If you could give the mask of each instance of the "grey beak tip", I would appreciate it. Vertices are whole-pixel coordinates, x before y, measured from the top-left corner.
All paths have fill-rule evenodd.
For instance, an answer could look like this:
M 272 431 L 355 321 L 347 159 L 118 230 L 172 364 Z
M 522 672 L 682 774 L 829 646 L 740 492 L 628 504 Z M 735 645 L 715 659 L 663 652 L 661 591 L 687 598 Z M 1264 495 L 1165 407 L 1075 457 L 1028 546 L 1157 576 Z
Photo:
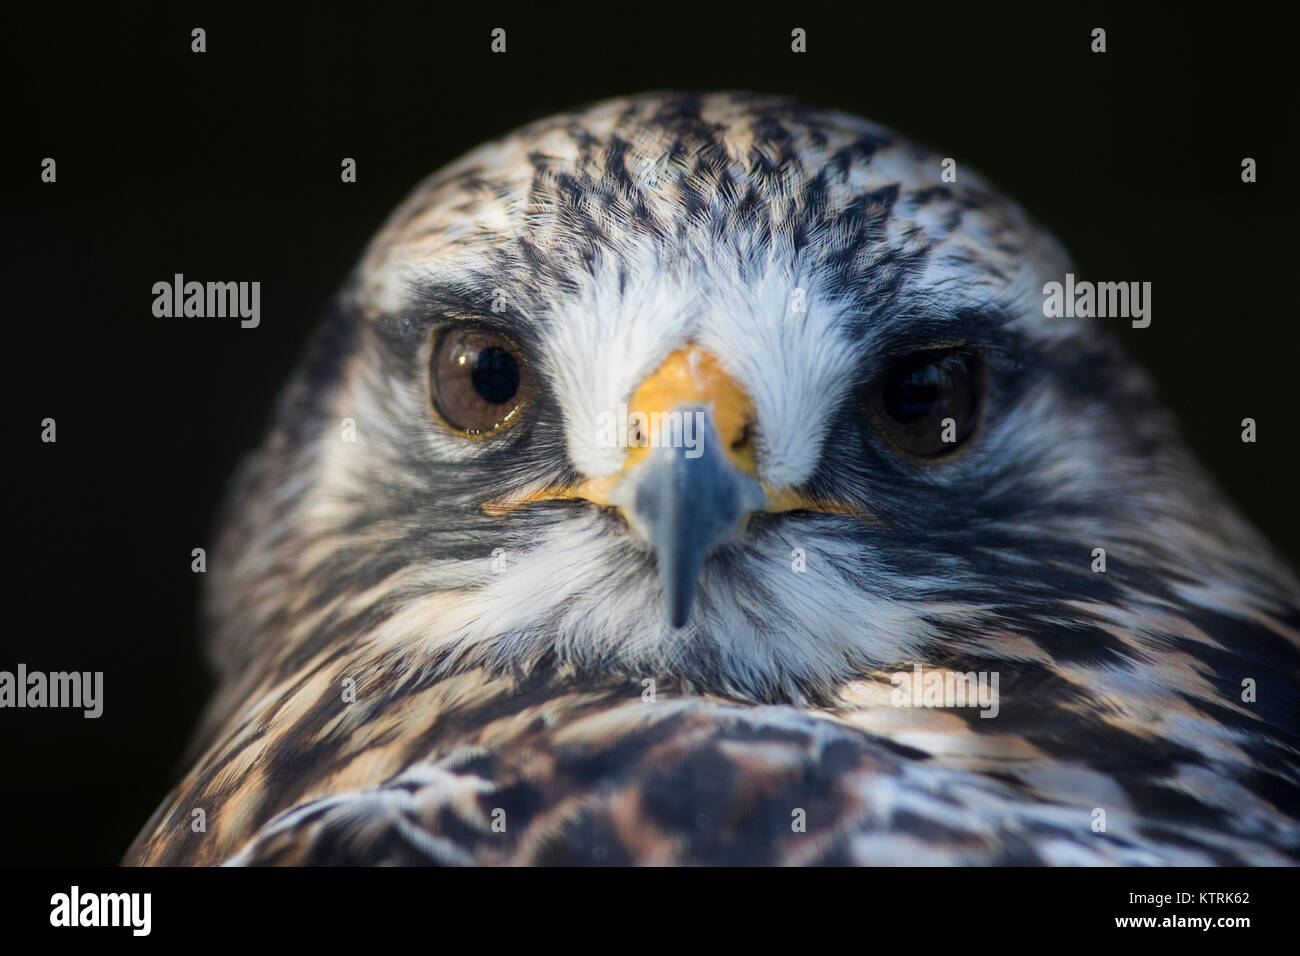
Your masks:
M 690 561 L 683 564 L 673 562 L 668 571 L 662 575 L 665 610 L 673 628 L 682 629 L 689 620 L 696 588 L 696 579 L 698 575 L 698 562 Z
M 690 619 L 690 604 L 687 602 L 672 609 L 671 616 L 671 622 L 674 629 L 682 629 Z

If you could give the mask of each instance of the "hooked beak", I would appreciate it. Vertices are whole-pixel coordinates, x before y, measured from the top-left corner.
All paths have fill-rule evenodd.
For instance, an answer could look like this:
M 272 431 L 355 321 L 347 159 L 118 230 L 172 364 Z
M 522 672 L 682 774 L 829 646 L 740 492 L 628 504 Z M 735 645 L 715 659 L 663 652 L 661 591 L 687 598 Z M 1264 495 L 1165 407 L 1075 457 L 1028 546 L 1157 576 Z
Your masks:
M 754 411 L 751 399 L 711 353 L 691 345 L 669 355 L 658 369 L 639 386 L 628 403 L 629 449 L 620 480 L 609 490 L 608 503 L 620 509 L 632 530 L 649 543 L 655 552 L 666 613 L 675 628 L 687 623 L 704 560 L 714 548 L 742 533 L 750 513 L 764 506 L 765 493 L 757 478 L 754 455 Z
M 656 555 L 666 610 L 673 626 L 680 629 L 687 621 L 704 559 L 715 547 L 741 534 L 751 512 L 762 508 L 766 497 L 758 480 L 737 468 L 729 458 L 710 409 L 703 406 L 680 406 L 674 410 L 695 424 L 697 445 L 694 449 L 670 445 L 658 447 L 628 480 L 627 490 L 617 496 L 627 500 L 624 510 L 630 524 L 650 542 Z
M 530 502 L 559 499 L 584 499 L 620 510 L 632 531 L 649 543 L 656 556 L 666 613 L 674 628 L 686 625 L 704 562 L 713 549 L 741 535 L 753 511 L 815 510 L 842 513 L 848 509 L 811 500 L 789 489 L 770 490 L 757 477 L 754 445 L 756 425 L 752 400 L 712 354 L 694 345 L 674 351 L 638 388 L 627 405 L 627 452 L 621 472 L 563 488 L 550 487 L 484 505 L 487 512 L 498 515 Z

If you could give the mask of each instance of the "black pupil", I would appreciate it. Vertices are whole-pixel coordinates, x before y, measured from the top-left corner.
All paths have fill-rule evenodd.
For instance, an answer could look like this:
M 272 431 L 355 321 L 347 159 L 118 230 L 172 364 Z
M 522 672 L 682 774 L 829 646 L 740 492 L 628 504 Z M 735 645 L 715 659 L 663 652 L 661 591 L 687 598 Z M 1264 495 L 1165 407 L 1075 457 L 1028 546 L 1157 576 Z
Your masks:
M 893 419 L 904 424 L 915 422 L 927 416 L 940 397 L 941 390 L 945 383 L 943 371 L 938 364 L 929 364 L 913 368 L 895 377 L 884 390 L 885 409 Z
M 472 381 L 477 394 L 490 404 L 502 404 L 510 400 L 518 391 L 520 376 L 518 365 L 509 351 L 500 348 L 490 347 L 480 351 L 475 360 L 472 372 Z

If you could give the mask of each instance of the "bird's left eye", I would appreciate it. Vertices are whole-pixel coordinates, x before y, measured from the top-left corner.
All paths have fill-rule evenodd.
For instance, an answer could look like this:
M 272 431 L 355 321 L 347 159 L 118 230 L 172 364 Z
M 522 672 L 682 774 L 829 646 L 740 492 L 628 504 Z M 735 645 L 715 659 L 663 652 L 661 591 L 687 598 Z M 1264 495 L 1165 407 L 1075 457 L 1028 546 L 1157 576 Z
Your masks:
M 515 345 L 500 334 L 483 330 L 453 328 L 442 331 L 435 340 L 430 370 L 430 392 L 434 410 L 449 426 L 467 435 L 480 436 L 495 432 L 513 420 L 531 394 L 531 376 L 526 362 Z
M 969 440 L 978 422 L 984 398 L 985 385 L 984 362 L 978 354 L 959 349 L 934 349 L 918 352 L 896 363 L 870 388 L 866 399 L 867 413 L 876 427 L 896 450 L 911 458 L 938 459 L 955 452 Z

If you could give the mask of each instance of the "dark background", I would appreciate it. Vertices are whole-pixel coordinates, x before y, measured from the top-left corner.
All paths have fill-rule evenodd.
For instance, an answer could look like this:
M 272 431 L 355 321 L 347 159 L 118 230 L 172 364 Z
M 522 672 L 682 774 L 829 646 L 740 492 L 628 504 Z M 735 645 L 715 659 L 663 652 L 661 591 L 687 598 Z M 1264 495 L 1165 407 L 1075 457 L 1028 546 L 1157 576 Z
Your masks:
M 586 13 L 536 4 L 529 15 L 422 3 L 406 14 L 355 3 L 342 13 L 313 10 L 231 13 L 225 4 L 100 6 L 91 14 L 59 8 L 5 23 L 2 174 L 10 469 L 17 477 L 7 541 L 7 617 L 0 643 L 0 669 L 105 671 L 105 713 L 96 721 L 62 710 L 0 712 L 0 863 L 115 863 L 178 774 L 177 760 L 210 684 L 197 649 L 196 608 L 201 576 L 190 573 L 191 548 L 211 545 L 214 509 L 236 460 L 260 440 L 272 399 L 293 366 L 312 323 L 385 215 L 422 176 L 480 142 L 533 118 L 598 97 L 664 87 L 765 89 L 856 112 L 932 143 L 1002 186 L 1060 237 L 1088 277 L 1153 283 L 1153 325 L 1144 331 L 1111 324 L 1156 378 L 1194 447 L 1242 509 L 1294 561 L 1300 550 L 1296 497 L 1297 348 L 1294 76 L 1286 29 L 1257 7 L 1197 16 L 1170 8 L 1091 4 L 1073 10 L 915 4 L 765 13 L 738 6 L 710 15 L 701 4 L 666 15 L 629 4 Z M 151 286 L 179 272 L 195 279 L 262 281 L 262 326 L 244 331 L 236 319 L 155 319 Z M 496 25 L 508 29 L 508 53 L 491 55 L 488 36 Z M 1258 419 L 1259 444 L 1240 442 L 1240 419 Z M 1092 27 L 1108 29 L 1108 53 L 1089 53 Z M 358 183 L 340 183 L 342 157 L 358 159 Z M 39 443 L 39 422 L 57 419 L 58 444 Z M 790 53 L 792 27 L 808 30 L 808 53 Z M 1240 182 L 1242 157 L 1259 161 L 1258 183 Z M 190 53 L 190 29 L 206 28 L 208 52 Z M 39 182 L 43 157 L 57 159 L 57 184 Z

